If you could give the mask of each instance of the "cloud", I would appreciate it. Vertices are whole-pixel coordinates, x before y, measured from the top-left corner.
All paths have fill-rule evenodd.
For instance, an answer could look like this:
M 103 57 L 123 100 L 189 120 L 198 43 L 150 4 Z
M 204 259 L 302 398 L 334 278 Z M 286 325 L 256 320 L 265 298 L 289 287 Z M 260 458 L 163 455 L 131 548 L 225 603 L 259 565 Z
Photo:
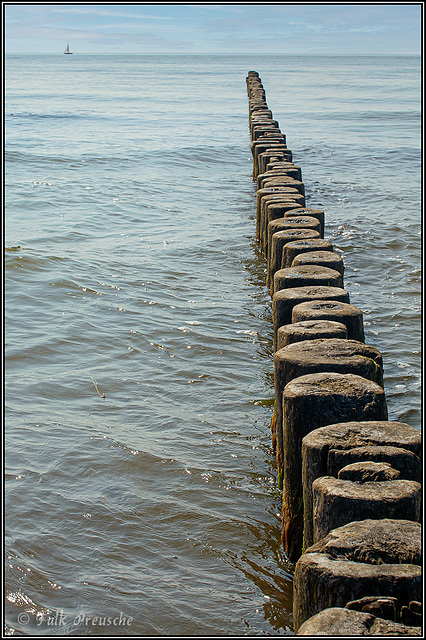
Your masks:
M 158 15 L 154 15 L 143 13 L 130 12 L 99 9 L 94 8 L 89 10 L 90 5 L 82 6 L 74 6 L 68 5 L 67 7 L 63 6 L 56 7 L 52 4 L 52 12 L 60 14 L 73 15 L 92 17 L 111 17 L 138 20 L 168 21 L 172 19 L 170 16 Z
M 176 51 L 202 53 L 375 53 L 420 53 L 421 10 L 419 5 L 285 4 L 208 4 L 204 5 L 178 4 L 122 4 L 118 5 L 98 4 L 57 4 L 33 5 L 5 4 L 6 26 L 6 47 L 8 52 L 33 51 L 56 51 L 63 40 L 76 40 L 84 44 L 84 52 L 103 53 L 114 42 L 115 49 L 125 53 L 172 53 Z

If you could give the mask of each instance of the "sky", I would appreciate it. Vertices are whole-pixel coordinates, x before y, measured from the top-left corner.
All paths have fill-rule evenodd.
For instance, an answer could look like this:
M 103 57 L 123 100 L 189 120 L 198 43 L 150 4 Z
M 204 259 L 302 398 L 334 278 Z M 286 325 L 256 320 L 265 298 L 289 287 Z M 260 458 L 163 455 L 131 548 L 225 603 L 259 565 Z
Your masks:
M 5 53 L 55 54 L 64 50 L 68 41 L 72 52 L 78 54 L 168 54 L 290 54 L 419 54 L 421 50 L 422 3 L 388 4 L 357 3 L 347 4 L 302 3 L 296 4 L 148 4 L 141 3 L 111 4 L 59 3 L 33 4 L 3 2 L 5 24 Z

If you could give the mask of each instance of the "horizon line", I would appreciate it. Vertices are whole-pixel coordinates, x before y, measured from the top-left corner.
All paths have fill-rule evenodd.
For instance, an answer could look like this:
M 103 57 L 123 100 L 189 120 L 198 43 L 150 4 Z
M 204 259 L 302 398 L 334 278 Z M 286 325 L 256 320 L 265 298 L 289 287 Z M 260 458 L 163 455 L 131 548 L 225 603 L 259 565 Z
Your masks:
M 157 52 L 153 53 L 145 52 L 114 52 L 116 53 L 106 52 L 82 51 L 80 52 L 73 52 L 74 55 L 103 55 L 107 56 L 124 55 L 139 55 L 147 56 L 165 55 L 200 56 L 241 56 L 245 55 L 250 56 L 338 56 L 404 56 L 421 56 L 421 52 L 403 53 L 387 53 L 371 52 L 367 53 L 351 52 L 299 52 L 279 53 L 273 52 L 269 53 L 261 52 L 263 53 L 231 52 L 233 53 L 213 52 L 204 53 L 196 52 Z M 5 52 L 5 56 L 10 55 L 64 55 L 58 52 L 35 52 L 27 51 L 25 52 Z

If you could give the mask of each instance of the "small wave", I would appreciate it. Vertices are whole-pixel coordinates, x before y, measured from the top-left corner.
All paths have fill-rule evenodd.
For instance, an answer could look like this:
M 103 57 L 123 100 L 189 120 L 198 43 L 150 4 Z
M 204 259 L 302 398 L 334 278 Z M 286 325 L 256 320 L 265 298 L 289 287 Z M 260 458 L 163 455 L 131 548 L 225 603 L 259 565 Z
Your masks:
M 162 158 L 167 165 L 174 164 L 181 166 L 183 162 L 199 167 L 199 163 L 218 164 L 232 164 L 233 160 L 238 166 L 240 163 L 240 154 L 246 150 L 244 148 L 228 146 L 218 146 L 175 147 L 167 150 L 158 151 L 157 155 Z
M 63 289 L 68 289 L 72 292 L 79 293 L 87 294 L 102 295 L 101 293 L 87 286 L 84 286 L 70 280 L 60 280 L 49 283 L 53 286 Z M 74 295 L 71 293 L 69 293 L 69 295 Z
M 56 256 L 43 256 L 33 253 L 28 249 L 23 249 L 19 246 L 16 247 L 6 248 L 5 267 L 11 269 L 19 268 L 28 269 L 32 271 L 38 271 L 49 270 L 58 263 L 63 261 L 63 258 Z M 28 251 L 28 253 L 24 253 L 24 251 Z
M 312 119 L 320 120 L 345 121 L 352 123 L 356 121 L 365 121 L 369 122 L 374 121 L 384 121 L 387 123 L 393 122 L 393 121 L 402 123 L 413 122 L 421 122 L 421 114 L 416 111 L 391 111 L 365 110 L 356 112 L 352 110 L 351 111 L 333 112 L 335 111 L 327 112 L 316 111 L 316 113 L 311 115 Z
M 81 156 L 71 156 L 43 155 L 39 153 L 33 153 L 21 151 L 13 151 L 7 150 L 4 156 L 6 163 L 22 163 L 34 165 L 42 165 L 61 164 L 68 165 L 72 164 L 75 167 L 98 165 L 122 166 L 122 163 L 132 163 L 140 162 L 141 159 L 139 154 L 132 157 L 127 154 L 119 155 L 94 155 L 84 154 Z
M 91 114 L 65 113 L 45 113 L 23 112 L 15 112 L 7 115 L 14 118 L 29 119 L 39 120 L 50 119 L 58 119 L 62 120 L 66 119 L 68 120 L 87 119 Z M 96 115 L 96 119 L 98 119 L 99 115 Z

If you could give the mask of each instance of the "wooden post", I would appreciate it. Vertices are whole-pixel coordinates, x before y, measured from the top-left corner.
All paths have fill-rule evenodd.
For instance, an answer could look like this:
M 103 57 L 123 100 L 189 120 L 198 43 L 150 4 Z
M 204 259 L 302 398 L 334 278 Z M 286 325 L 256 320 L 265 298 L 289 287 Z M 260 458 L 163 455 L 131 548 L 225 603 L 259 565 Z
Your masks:
M 420 481 L 420 457 L 422 453 L 421 433 L 408 424 L 394 421 L 340 421 L 336 423 L 331 422 L 326 426 L 313 430 L 302 439 L 302 473 L 304 516 L 304 531 L 305 547 L 311 546 L 314 540 L 313 529 L 313 504 L 312 487 L 314 480 L 322 476 L 337 476 L 340 469 L 353 462 L 370 460 L 388 462 L 400 472 L 401 479 Z
M 349 296 L 348 292 L 341 288 L 328 286 L 304 286 L 293 288 L 280 290 L 273 295 L 272 302 L 272 310 L 274 334 L 274 350 L 276 350 L 277 336 L 277 332 L 280 326 L 292 323 L 292 313 L 294 306 L 303 302 L 314 300 L 319 300 L 326 301 L 331 300 L 349 303 Z
M 315 264 L 328 267 L 339 271 L 344 276 L 344 265 L 342 257 L 338 253 L 329 251 L 312 251 L 298 254 L 294 259 L 291 266 L 299 266 L 309 264 Z
M 303 375 L 325 372 L 334 372 L 344 374 L 354 374 L 375 382 L 383 387 L 383 368 L 382 357 L 379 351 L 375 348 L 353 340 L 347 340 L 339 338 L 320 338 L 290 344 L 274 353 L 274 375 L 275 403 L 274 410 L 276 429 L 277 451 L 277 463 L 279 470 L 284 465 L 283 461 L 286 457 L 284 437 L 283 392 L 290 381 Z M 300 465 L 300 487 L 302 491 L 302 474 Z M 300 456 L 297 460 L 301 464 L 301 451 Z M 287 473 L 288 469 L 283 472 Z
M 308 229 L 316 231 L 318 235 L 318 239 L 320 239 L 320 223 L 316 218 L 304 216 L 305 217 L 283 218 L 278 218 L 272 221 L 274 223 L 273 228 L 280 229 L 272 233 L 272 228 L 267 229 L 267 235 L 270 236 L 270 244 L 268 244 L 267 255 L 271 255 L 270 262 L 270 268 L 273 273 L 282 267 L 284 247 L 287 243 L 285 231 L 289 229 Z M 268 207 L 273 210 L 278 206 L 273 204 Z
M 314 217 L 318 219 L 320 223 L 320 234 L 321 238 L 324 238 L 325 220 L 324 211 L 320 209 L 310 208 L 304 208 L 296 210 L 291 210 L 285 213 L 283 217 L 295 217 L 307 215 L 307 216 Z
M 283 479 L 283 545 L 290 561 L 295 561 L 301 555 L 303 542 L 302 444 L 302 440 L 310 431 L 337 421 L 386 420 L 388 416 L 384 390 L 379 384 L 355 374 L 330 372 L 310 374 L 295 378 L 286 385 L 282 394 L 283 455 L 282 464 L 284 468 Z M 311 341 L 300 343 L 308 345 Z
M 331 242 L 325 239 L 319 239 L 315 241 L 308 240 L 295 241 L 287 245 L 285 250 L 283 253 L 282 263 L 281 268 L 291 267 L 294 259 L 298 254 L 311 251 L 333 251 L 333 246 Z
M 307 301 L 294 306 L 292 312 L 292 322 L 298 322 L 308 320 L 332 320 L 343 323 L 347 328 L 349 338 L 363 342 L 365 340 L 362 310 L 357 307 L 347 303 L 336 301 Z
M 289 228 L 299 228 L 303 225 L 298 226 L 294 225 L 290 227 L 284 221 L 284 216 L 287 211 L 303 208 L 300 202 L 297 202 L 298 196 L 290 194 L 284 198 L 273 196 L 262 198 L 261 205 L 260 238 L 260 246 L 267 257 L 271 239 L 269 225 L 277 220 L 283 223 L 278 230 Z M 303 228 L 314 228 L 320 231 L 320 227 L 318 227 L 312 222 L 315 218 L 310 218 L 310 224 Z M 307 220 L 307 215 L 302 219 Z M 295 216 L 292 220 L 296 219 Z
M 277 334 L 277 351 L 290 344 L 306 340 L 324 338 L 336 338 L 347 339 L 347 330 L 345 325 L 341 323 L 332 321 L 319 321 L 313 320 L 294 323 L 280 327 Z
M 339 272 L 329 268 L 313 265 L 303 265 L 305 266 L 292 267 L 285 269 L 281 269 L 275 272 L 274 277 L 274 284 L 272 294 L 282 289 L 303 286 L 329 286 L 342 288 L 343 284 L 342 276 Z
M 420 517 L 421 485 L 414 481 L 399 479 L 391 479 L 380 481 L 354 481 L 328 476 L 316 478 L 312 485 L 313 497 L 313 517 L 314 543 L 322 539 L 332 530 L 351 522 L 361 520 L 390 518 L 394 519 L 419 521 Z M 383 464 L 371 462 L 356 463 L 364 468 L 364 474 L 369 465 L 385 466 Z M 388 476 L 392 475 L 390 465 L 386 465 Z M 353 468 L 351 475 L 359 478 L 361 474 L 355 475 Z M 393 471 L 399 476 L 399 472 Z
M 399 604 L 407 606 L 412 601 L 422 601 L 422 547 L 421 524 L 412 521 L 387 519 L 373 520 L 369 519 L 350 523 L 332 531 L 327 537 L 308 549 L 296 564 L 294 576 L 293 607 L 294 622 L 296 633 L 304 622 L 320 611 L 332 607 L 343 607 L 348 603 L 367 596 L 388 596 L 397 598 Z

